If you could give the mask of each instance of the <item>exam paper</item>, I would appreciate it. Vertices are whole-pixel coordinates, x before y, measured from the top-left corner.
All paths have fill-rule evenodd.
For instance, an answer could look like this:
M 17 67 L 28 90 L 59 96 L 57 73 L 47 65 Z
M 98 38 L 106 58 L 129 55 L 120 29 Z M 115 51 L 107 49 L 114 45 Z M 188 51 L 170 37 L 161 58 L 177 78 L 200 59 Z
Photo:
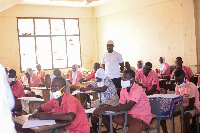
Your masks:
M 89 94 L 94 92 L 96 91 L 90 91 L 92 90 L 84 92 L 77 90 L 76 90 L 70 95 L 75 95 L 79 93 L 84 93 Z
M 89 108 L 91 109 L 86 109 L 85 112 L 87 114 L 92 114 L 96 108 Z
M 180 96 L 181 95 L 171 94 L 154 94 L 146 97 L 150 98 L 154 98 L 158 97 L 167 98 L 175 98 Z

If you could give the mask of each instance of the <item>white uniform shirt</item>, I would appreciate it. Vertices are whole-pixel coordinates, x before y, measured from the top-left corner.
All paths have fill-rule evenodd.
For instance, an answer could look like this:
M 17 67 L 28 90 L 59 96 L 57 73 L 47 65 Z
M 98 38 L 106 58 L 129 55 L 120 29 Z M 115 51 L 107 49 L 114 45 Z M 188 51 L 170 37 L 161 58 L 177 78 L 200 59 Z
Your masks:
M 104 64 L 105 64 L 105 72 L 107 76 L 111 79 L 117 78 L 121 77 L 120 67 L 119 64 L 123 62 L 123 60 L 122 55 L 115 51 L 111 52 L 113 53 L 108 53 L 108 52 L 103 55 L 101 63 Z

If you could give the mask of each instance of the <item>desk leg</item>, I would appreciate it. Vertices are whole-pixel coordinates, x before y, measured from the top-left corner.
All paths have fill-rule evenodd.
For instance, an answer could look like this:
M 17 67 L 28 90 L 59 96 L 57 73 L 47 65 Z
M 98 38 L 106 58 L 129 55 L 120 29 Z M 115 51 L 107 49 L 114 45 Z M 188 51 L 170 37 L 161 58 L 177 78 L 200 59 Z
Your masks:
M 102 114 L 100 117 L 99 129 L 99 133 L 101 133 L 101 129 L 102 121 Z
M 113 133 L 113 129 L 112 120 L 112 113 L 110 116 L 110 133 Z
M 183 106 L 183 99 L 181 102 L 181 132 L 184 133 L 184 129 L 183 124 L 184 126 L 183 119 L 183 115 L 184 111 Z
M 174 117 L 172 115 L 171 126 L 171 133 L 175 132 L 174 131 Z

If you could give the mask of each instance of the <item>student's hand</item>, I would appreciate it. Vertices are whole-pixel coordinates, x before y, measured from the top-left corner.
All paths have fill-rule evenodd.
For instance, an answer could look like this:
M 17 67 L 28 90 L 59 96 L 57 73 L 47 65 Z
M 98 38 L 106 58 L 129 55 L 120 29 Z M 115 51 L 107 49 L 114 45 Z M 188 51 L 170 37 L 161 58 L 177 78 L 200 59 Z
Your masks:
M 39 115 L 39 119 L 42 120 L 48 120 L 50 114 L 45 112 L 40 112 Z
M 167 91 L 163 88 L 160 89 L 160 94 L 167 94 Z
M 83 87 L 82 88 L 81 86 L 80 91 L 84 92 L 88 90 L 87 89 Z
M 39 114 L 40 113 L 36 112 L 31 115 L 29 115 L 28 119 L 30 120 L 34 119 L 39 118 Z
M 94 110 L 93 115 L 97 117 L 98 116 L 100 116 L 98 115 L 102 113 L 105 112 L 105 108 L 98 108 Z
M 158 69 L 157 68 L 155 69 L 156 73 L 158 73 Z

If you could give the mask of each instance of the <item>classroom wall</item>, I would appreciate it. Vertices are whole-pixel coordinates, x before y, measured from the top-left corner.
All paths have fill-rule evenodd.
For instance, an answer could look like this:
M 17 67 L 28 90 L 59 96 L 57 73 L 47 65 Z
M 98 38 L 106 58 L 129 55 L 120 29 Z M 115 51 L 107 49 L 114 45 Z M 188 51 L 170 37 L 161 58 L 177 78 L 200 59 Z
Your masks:
M 93 8 L 79 8 L 67 7 L 47 6 L 25 5 L 16 5 L 0 13 L 0 41 L 1 39 L 0 45 L 1 49 L 0 50 L 0 61 L 3 65 L 3 66 L 12 68 L 16 70 L 17 72 L 18 77 L 20 77 L 24 74 L 20 72 L 20 66 L 19 45 L 18 41 L 17 24 L 17 18 L 15 17 L 42 17 L 63 18 L 79 18 L 80 36 L 81 49 L 82 59 L 82 66 L 87 69 L 92 70 L 93 70 L 93 65 L 92 65 L 95 61 L 95 53 L 94 48 L 95 50 L 94 39 L 95 39 L 94 34 L 94 25 L 93 12 Z M 63 68 L 62 73 L 67 71 L 69 70 Z M 47 73 L 52 73 L 52 71 L 47 71 Z
M 145 62 L 150 61 L 153 65 L 154 70 L 159 64 L 159 57 L 166 57 L 166 62 L 170 65 L 175 65 L 175 60 L 178 56 L 182 57 L 185 65 L 191 67 L 194 73 L 197 73 L 196 64 L 197 66 L 196 47 L 195 27 L 194 14 L 194 8 L 193 1 L 183 0 L 145 0 L 141 1 L 135 0 L 116 0 L 115 2 L 110 4 L 99 6 L 94 9 L 94 15 L 96 19 L 97 31 L 98 35 L 97 35 L 98 57 L 99 62 L 102 56 L 106 51 L 106 44 L 107 40 L 113 40 L 115 44 L 114 50 L 122 54 L 124 61 L 129 61 L 132 66 L 137 67 L 137 61 L 142 59 Z

